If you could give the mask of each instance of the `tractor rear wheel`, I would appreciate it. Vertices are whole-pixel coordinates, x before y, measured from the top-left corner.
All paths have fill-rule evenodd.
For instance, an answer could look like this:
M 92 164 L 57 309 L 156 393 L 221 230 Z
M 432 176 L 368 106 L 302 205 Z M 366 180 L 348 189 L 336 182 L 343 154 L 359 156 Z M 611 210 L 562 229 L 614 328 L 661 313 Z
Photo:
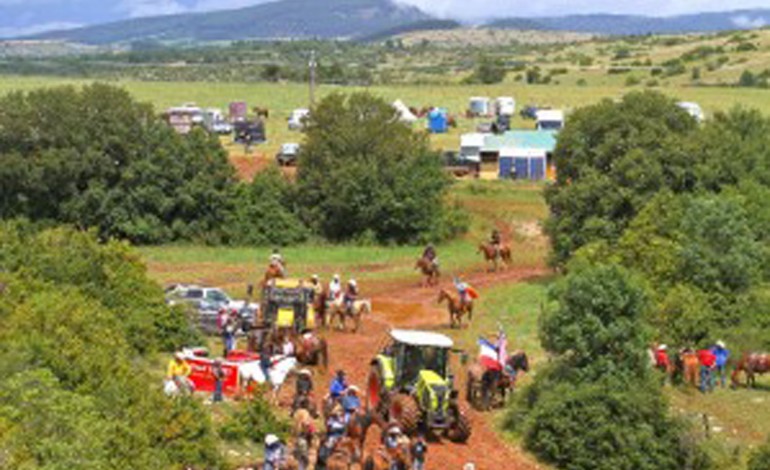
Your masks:
M 367 379 L 366 394 L 366 401 L 367 409 L 371 412 L 380 415 L 383 419 L 387 418 L 388 403 L 387 394 L 379 365 L 372 365 Z
M 463 443 L 467 441 L 471 434 L 471 423 L 466 409 L 459 404 L 455 406 L 454 414 L 455 412 L 454 420 L 447 432 L 447 436 L 452 442 Z
M 389 409 L 389 415 L 391 420 L 395 420 L 398 424 L 402 432 L 408 435 L 414 435 L 418 429 L 420 422 L 421 412 L 415 399 L 410 396 L 401 394 L 393 397 Z

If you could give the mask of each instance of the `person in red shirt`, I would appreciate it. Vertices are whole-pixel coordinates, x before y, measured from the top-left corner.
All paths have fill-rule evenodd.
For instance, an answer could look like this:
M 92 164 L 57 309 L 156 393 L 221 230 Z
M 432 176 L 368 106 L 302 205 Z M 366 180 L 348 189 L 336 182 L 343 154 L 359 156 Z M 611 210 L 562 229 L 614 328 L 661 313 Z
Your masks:
M 700 364 L 700 391 L 703 393 L 713 391 L 713 371 L 716 365 L 716 357 L 710 349 L 700 349 L 697 354 Z
M 665 384 L 667 377 L 671 370 L 671 365 L 669 357 L 667 353 L 667 346 L 664 344 L 658 346 L 654 353 L 655 363 L 655 367 L 659 370 L 664 374 L 663 383 Z

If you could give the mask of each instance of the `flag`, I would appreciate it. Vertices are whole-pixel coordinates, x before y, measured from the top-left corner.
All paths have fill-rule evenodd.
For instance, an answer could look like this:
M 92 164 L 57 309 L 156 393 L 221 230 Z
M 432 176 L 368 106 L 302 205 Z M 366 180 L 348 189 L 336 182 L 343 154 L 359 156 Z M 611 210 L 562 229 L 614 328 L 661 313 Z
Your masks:
M 482 366 L 491 370 L 502 370 L 503 366 L 499 359 L 499 350 L 494 344 L 483 338 L 479 338 L 478 342 L 480 349 L 479 356 L 479 360 Z
M 499 361 L 502 365 L 506 364 L 508 358 L 507 351 L 507 337 L 504 331 L 500 328 L 498 335 L 498 340 L 497 345 Z

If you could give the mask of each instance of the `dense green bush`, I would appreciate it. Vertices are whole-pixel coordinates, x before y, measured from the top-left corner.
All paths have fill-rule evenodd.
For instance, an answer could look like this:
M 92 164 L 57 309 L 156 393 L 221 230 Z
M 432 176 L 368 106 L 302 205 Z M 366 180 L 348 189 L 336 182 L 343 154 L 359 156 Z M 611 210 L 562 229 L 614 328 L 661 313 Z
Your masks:
M 748 468 L 747 470 L 766 470 L 770 469 L 770 438 L 768 441 L 753 452 L 749 459 Z
M 350 240 L 371 232 L 376 241 L 401 243 L 427 240 L 434 236 L 453 235 L 465 229 L 463 219 L 450 214 L 457 209 L 446 202 L 446 195 L 450 180 L 443 170 L 438 156 L 430 150 L 427 137 L 398 120 L 395 110 L 385 101 L 366 93 L 356 93 L 348 95 L 334 94 L 324 99 L 313 111 L 306 130 L 306 141 L 300 152 L 297 179 L 297 192 L 303 221 L 315 231 L 332 240 Z
M 306 241 L 310 232 L 297 216 L 295 186 L 285 179 L 276 167 L 271 167 L 256 175 L 250 184 L 241 184 L 234 190 L 235 194 L 226 227 L 227 239 L 230 243 L 240 245 L 286 245 Z
M 100 468 L 171 469 L 187 465 L 204 468 L 217 468 L 221 465 L 214 432 L 208 416 L 197 402 L 190 400 L 170 400 L 163 396 L 158 378 L 146 372 L 149 351 L 176 347 L 187 341 L 198 341 L 182 312 L 166 308 L 161 290 L 145 276 L 144 267 L 125 245 L 115 242 L 100 245 L 93 234 L 62 228 L 38 232 L 32 225 L 4 223 L 0 230 L 0 281 L 5 285 L 0 296 L 0 457 L 4 468 Z
M 198 130 L 186 137 L 178 135 L 155 115 L 151 107 L 135 102 L 127 92 L 113 86 L 94 84 L 79 89 L 64 87 L 38 90 L 26 93 L 12 93 L 0 99 L 0 188 L 0 218 L 24 216 L 36 220 L 46 220 L 96 228 L 102 237 L 116 236 L 142 243 L 157 243 L 180 239 L 218 239 L 217 230 L 224 222 L 222 207 L 227 205 L 228 188 L 234 183 L 234 171 L 227 161 L 227 156 L 216 138 Z
M 249 441 L 259 444 L 263 442 L 267 434 L 275 434 L 284 438 L 288 437 L 291 427 L 289 422 L 277 416 L 268 402 L 260 397 L 248 402 L 247 406 L 238 410 L 223 423 L 219 430 L 220 437 L 228 441 L 238 442 Z

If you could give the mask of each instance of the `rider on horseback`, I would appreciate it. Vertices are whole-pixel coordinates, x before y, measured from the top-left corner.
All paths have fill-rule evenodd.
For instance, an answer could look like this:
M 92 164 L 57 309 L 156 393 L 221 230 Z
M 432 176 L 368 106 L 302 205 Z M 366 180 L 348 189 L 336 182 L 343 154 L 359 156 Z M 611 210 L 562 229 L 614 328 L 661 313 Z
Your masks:
M 337 401 L 341 398 L 343 394 L 347 390 L 348 386 L 345 372 L 342 370 L 338 370 L 335 377 L 330 384 L 329 395 L 332 400 Z
M 434 245 L 429 243 L 424 250 L 422 257 L 430 262 L 434 267 L 438 267 L 438 260 L 436 251 Z
M 270 256 L 270 266 L 280 269 L 281 276 L 285 277 L 286 274 L 285 269 L 285 265 L 284 260 L 278 248 L 274 248 L 272 253 Z
M 345 395 L 342 399 L 341 403 L 344 411 L 344 421 L 347 425 L 350 421 L 351 417 L 357 413 L 361 406 L 361 402 L 359 396 L 359 388 L 354 385 L 350 385 L 347 390 Z
M 341 293 L 342 289 L 340 278 L 339 274 L 335 274 L 330 282 L 328 291 L 329 293 L 329 300 L 333 301 L 338 298 Z
M 319 296 L 323 293 L 323 288 L 322 284 L 319 279 L 319 277 L 316 273 L 311 276 L 311 287 L 313 291 L 316 298 Z
M 348 314 L 352 314 L 355 301 L 357 300 L 358 294 L 358 290 L 356 281 L 352 278 L 348 283 L 346 291 L 343 299 L 346 311 Z
M 454 284 L 457 290 L 460 301 L 460 306 L 463 307 L 471 303 L 471 300 L 469 292 L 469 285 L 463 281 L 458 277 L 454 277 Z
M 318 458 L 321 462 L 325 462 L 332 453 L 338 442 L 344 437 L 346 430 L 346 424 L 343 417 L 343 409 L 337 404 L 333 409 L 326 423 L 326 436 L 318 452 Z
M 500 249 L 502 244 L 501 235 L 498 229 L 496 228 L 492 230 L 489 241 L 491 246 L 494 248 L 495 256 L 496 258 L 500 256 Z
M 305 400 L 309 400 L 313 388 L 312 373 L 309 369 L 302 369 L 298 372 L 295 387 L 295 394 L 291 409 L 293 413 L 300 408 L 302 408 Z

